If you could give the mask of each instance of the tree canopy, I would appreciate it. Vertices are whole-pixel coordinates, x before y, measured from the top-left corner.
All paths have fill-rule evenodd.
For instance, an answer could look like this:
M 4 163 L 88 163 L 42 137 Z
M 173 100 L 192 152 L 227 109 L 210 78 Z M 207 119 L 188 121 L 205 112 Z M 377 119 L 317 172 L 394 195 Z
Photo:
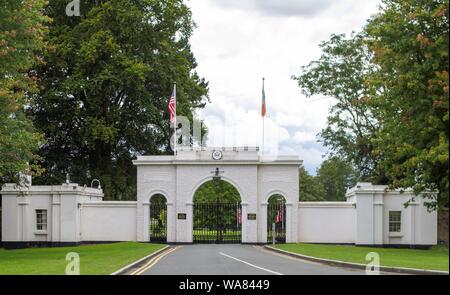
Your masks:
M 36 152 L 43 137 L 34 129 L 32 123 L 24 114 L 24 109 L 30 104 L 29 94 L 37 90 L 37 79 L 35 73 L 29 71 L 32 66 L 42 62 L 42 51 L 46 45 L 44 39 L 47 30 L 46 25 L 50 20 L 41 13 L 46 2 L 42 0 L 7 0 L 2 3 L 0 11 L 0 184 L 6 181 L 17 181 L 18 172 L 38 173 L 41 171 L 36 161 Z
M 358 174 L 358 172 L 351 164 L 344 160 L 338 157 L 332 157 L 322 162 L 321 166 L 317 170 L 317 176 L 318 182 L 322 184 L 324 188 L 325 192 L 325 199 L 328 201 L 346 201 L 345 194 L 347 189 L 355 186 Z
M 300 167 L 299 176 L 300 201 L 345 201 L 345 194 L 347 189 L 353 187 L 356 183 L 358 175 L 358 171 L 349 163 L 347 161 L 335 156 L 333 156 L 323 161 L 316 171 L 316 175 L 310 175 L 303 166 Z
M 157 1 L 153 0 L 117 0 L 81 1 L 81 17 L 68 17 L 65 13 L 66 0 L 51 0 L 44 12 L 53 19 L 46 39 L 50 47 L 44 54 L 45 63 L 34 69 L 42 81 L 41 88 L 28 112 L 38 130 L 44 134 L 47 142 L 40 150 L 46 172 L 36 183 L 60 183 L 68 172 L 72 180 L 81 183 L 89 183 L 92 178 L 100 179 L 107 199 L 130 199 L 135 197 L 136 173 L 131 160 L 140 154 L 163 154 L 171 152 L 169 142 L 170 129 L 167 110 L 167 106 L 174 82 L 177 82 L 177 113 L 193 120 L 193 109 L 203 107 L 207 99 L 207 84 L 195 71 L 197 64 L 190 47 L 189 41 L 194 25 L 189 8 L 180 0 Z
M 310 175 L 302 164 L 299 169 L 299 197 L 300 201 L 324 201 L 326 194 L 325 189 L 322 184 L 318 181 L 317 177 Z
M 382 159 L 381 165 L 385 168 L 390 185 L 394 188 L 412 187 L 417 192 L 428 190 L 438 192 L 437 200 L 431 195 L 430 206 L 448 206 L 449 172 L 448 168 L 449 128 L 449 85 L 448 70 L 449 72 L 448 49 L 449 41 L 448 0 L 421 1 L 413 0 L 402 1 L 398 0 L 385 0 L 379 14 L 370 19 L 365 29 L 368 35 L 367 40 L 374 55 L 373 62 L 378 68 L 367 80 L 371 90 L 372 102 L 381 126 L 373 140 L 376 147 L 374 153 Z
M 430 199 L 427 205 L 431 209 L 442 206 L 448 206 L 448 150 L 449 134 L 448 119 L 448 44 L 449 38 L 448 15 L 448 0 L 432 0 L 428 1 L 408 0 L 384 0 L 377 14 L 371 18 L 361 32 L 348 38 L 344 35 L 333 35 L 330 40 L 322 43 L 323 55 L 317 60 L 302 68 L 301 74 L 295 78 L 306 95 L 322 94 L 336 98 L 336 103 L 330 110 L 327 127 L 319 134 L 332 155 L 339 155 L 359 169 L 358 179 L 371 181 L 380 184 L 389 184 L 391 188 L 413 188 L 416 193 L 425 192 Z
M 194 198 L 194 202 L 201 203 L 215 203 L 218 197 L 220 203 L 241 203 L 241 197 L 239 193 L 235 187 L 230 183 L 222 179 L 217 187 L 212 180 L 208 181 L 200 186 L 195 193 Z
M 329 40 L 321 43 L 322 54 L 319 59 L 310 63 L 306 66 L 302 67 L 300 75 L 293 78 L 298 81 L 302 93 L 308 97 L 319 94 L 332 97 L 337 101 L 330 109 L 326 126 L 319 135 L 320 139 L 328 149 L 331 156 L 338 156 L 346 160 L 359 169 L 359 178 L 363 180 L 379 182 L 385 181 L 378 164 L 379 160 L 373 152 L 373 146 L 371 139 L 377 128 L 378 124 L 368 103 L 368 88 L 365 82 L 368 75 L 373 71 L 373 67 L 370 63 L 371 56 L 362 34 L 358 34 L 348 39 L 344 34 L 338 35 L 333 34 Z

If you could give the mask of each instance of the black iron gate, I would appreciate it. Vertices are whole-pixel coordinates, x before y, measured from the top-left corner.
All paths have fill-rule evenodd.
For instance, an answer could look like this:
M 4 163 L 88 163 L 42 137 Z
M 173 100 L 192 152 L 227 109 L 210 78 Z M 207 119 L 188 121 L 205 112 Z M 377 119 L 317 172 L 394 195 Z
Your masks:
M 193 239 L 194 243 L 241 243 L 241 237 L 242 215 L 241 206 L 239 203 L 195 203 L 193 207 L 194 212 L 193 231 Z
M 267 212 L 267 242 L 272 243 L 274 235 L 276 242 L 281 243 L 286 243 L 286 205 L 283 203 L 277 203 L 275 204 L 269 204 Z M 273 231 L 273 224 L 275 224 L 275 231 Z
M 165 203 L 157 203 L 155 204 L 150 204 L 150 230 L 149 228 L 150 234 L 150 242 L 167 242 L 167 207 Z

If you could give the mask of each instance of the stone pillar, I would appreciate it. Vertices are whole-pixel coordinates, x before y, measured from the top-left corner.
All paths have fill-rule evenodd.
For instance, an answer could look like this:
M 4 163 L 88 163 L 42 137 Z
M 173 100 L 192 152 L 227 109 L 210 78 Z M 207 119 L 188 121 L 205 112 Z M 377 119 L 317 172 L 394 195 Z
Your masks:
M 242 238 L 241 242 L 244 243 L 250 243 L 250 239 L 248 237 L 248 233 L 247 235 L 248 229 L 248 222 L 247 218 L 248 210 L 248 203 L 241 203 L 242 218 L 241 231 Z
M 136 232 L 137 238 L 136 236 L 137 241 L 144 242 L 146 241 L 144 237 L 144 207 L 143 202 L 139 200 L 139 196 L 138 198 L 136 210 Z
M 267 224 L 268 204 L 267 202 L 263 202 L 262 204 L 261 202 L 260 211 L 259 218 L 258 218 L 260 226 L 259 227 L 260 231 L 258 243 L 267 243 Z
M 51 220 L 51 241 L 56 241 L 54 242 L 60 241 L 61 235 L 61 195 L 59 194 L 52 194 L 52 207 L 51 218 L 49 221 L 49 225 Z
M 172 243 L 176 242 L 176 236 L 175 238 L 176 228 L 176 217 L 174 204 L 172 202 L 168 202 L 167 205 L 167 241 L 168 243 Z
M 409 229 L 410 233 L 410 244 L 413 245 L 420 244 L 421 239 L 420 222 L 420 204 L 421 203 L 413 201 L 409 203 L 409 213 L 410 225 Z
M 150 241 L 150 212 L 150 203 L 148 200 L 147 202 L 143 202 L 141 208 L 142 212 L 141 221 L 142 219 L 141 231 L 142 229 L 141 240 L 139 241 Z
M 29 197 L 23 196 L 19 196 L 18 198 L 17 196 L 18 212 L 18 220 L 19 224 L 18 229 L 18 241 L 26 241 L 28 240 L 28 236 L 30 233 L 28 229 L 29 218 L 30 214 L 29 201 Z
M 356 196 L 356 236 L 355 243 L 359 245 L 374 245 L 374 212 L 373 191 L 368 191 L 358 190 L 354 192 Z
M 187 202 L 184 206 L 180 207 L 179 207 L 177 212 L 175 212 L 176 226 L 176 237 L 177 235 L 176 242 L 179 243 L 192 243 L 193 241 L 193 231 L 192 233 L 193 226 L 192 228 L 193 222 L 193 205 L 195 205 L 191 202 Z M 178 219 L 177 213 L 182 213 L 186 214 L 186 219 Z
M 380 245 L 384 244 L 384 238 L 383 240 L 384 232 L 384 210 L 383 193 L 374 193 L 373 198 L 373 223 L 374 229 L 373 244 L 376 245 Z

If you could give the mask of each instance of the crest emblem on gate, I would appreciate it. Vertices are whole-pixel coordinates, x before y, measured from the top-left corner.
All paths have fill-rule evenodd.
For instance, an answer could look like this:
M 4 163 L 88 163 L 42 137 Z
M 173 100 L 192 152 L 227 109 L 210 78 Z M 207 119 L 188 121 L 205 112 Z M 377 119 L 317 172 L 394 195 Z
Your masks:
M 223 154 L 222 153 L 222 152 L 217 150 L 212 152 L 212 157 L 214 160 L 218 160 L 222 159 Z

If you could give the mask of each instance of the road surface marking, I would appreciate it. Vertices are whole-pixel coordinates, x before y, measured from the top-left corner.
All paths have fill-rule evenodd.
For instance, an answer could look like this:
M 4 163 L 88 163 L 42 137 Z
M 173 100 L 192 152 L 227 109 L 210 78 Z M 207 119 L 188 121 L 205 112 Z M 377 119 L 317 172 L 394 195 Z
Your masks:
M 182 246 L 178 246 L 176 247 L 171 249 L 167 251 L 163 252 L 159 254 L 153 258 L 146 264 L 132 273 L 130 274 L 133 275 L 139 275 L 146 271 L 152 267 L 160 260 L 167 255 L 173 252 Z
M 222 252 L 219 252 L 220 255 L 233 259 L 237 261 L 248 265 L 261 270 L 278 275 L 282 275 L 281 273 L 270 270 L 256 265 L 250 263 L 234 257 L 229 255 Z
M 304 259 L 303 259 L 299 257 L 294 257 L 286 254 L 268 250 L 260 246 L 252 246 L 256 249 L 264 253 L 280 257 L 286 259 L 292 260 L 297 262 L 300 261 L 303 263 L 311 264 L 316 265 L 324 266 L 324 264 L 322 263 L 317 262 Z

